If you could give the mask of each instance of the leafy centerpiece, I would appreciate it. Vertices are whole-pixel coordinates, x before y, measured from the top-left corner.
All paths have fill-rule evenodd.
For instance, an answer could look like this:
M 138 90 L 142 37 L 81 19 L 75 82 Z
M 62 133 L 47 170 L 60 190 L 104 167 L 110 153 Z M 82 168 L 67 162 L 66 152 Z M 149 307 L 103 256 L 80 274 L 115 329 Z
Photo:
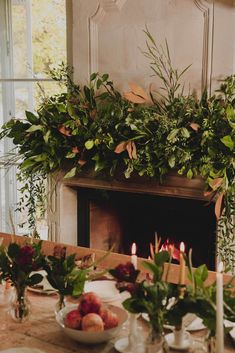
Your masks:
M 185 271 L 183 267 L 183 261 L 180 267 L 179 285 L 174 285 L 169 282 L 169 276 L 171 264 L 171 255 L 165 250 L 154 255 L 154 260 L 145 261 L 141 264 L 150 272 L 150 278 L 142 280 L 139 277 L 140 271 L 136 271 L 134 267 L 131 263 L 123 264 L 118 265 L 115 269 L 111 269 L 110 272 L 117 281 L 117 286 L 120 291 L 128 291 L 131 296 L 122 303 L 126 310 L 134 314 L 143 313 L 148 316 L 148 320 L 150 325 L 150 334 L 146 342 L 147 352 L 152 352 L 152 347 L 156 353 L 167 349 L 164 337 L 164 325 L 169 324 L 175 327 L 174 334 L 175 343 L 180 331 L 184 332 L 184 318 L 187 313 L 195 314 L 202 319 L 203 323 L 208 330 L 207 340 L 205 344 L 215 348 L 214 341 L 215 343 L 217 312 L 218 305 L 216 297 L 216 281 L 208 285 L 208 270 L 206 265 L 202 265 L 195 269 L 192 268 L 191 261 L 191 250 L 187 260 L 188 266 L 188 285 L 184 284 L 187 280 L 182 275 Z M 235 323 L 235 296 L 233 283 L 234 277 L 230 281 L 223 286 L 223 300 L 224 314 L 222 320 L 225 319 Z M 180 344 L 175 344 L 179 349 Z M 208 351 L 215 352 L 213 349 Z M 167 260 L 170 263 L 166 264 Z
M 17 148 L 1 161 L 6 166 L 21 159 L 18 177 L 24 184 L 22 191 L 31 194 L 29 219 L 32 229 L 35 225 L 37 201 L 42 206 L 44 186 L 43 181 L 47 175 L 53 175 L 62 170 L 66 170 L 66 177 L 72 177 L 84 170 L 90 170 L 114 178 L 117 171 L 122 171 L 127 179 L 134 173 L 161 180 L 172 170 L 189 178 L 201 175 L 205 181 L 205 190 L 210 196 L 211 200 L 216 200 L 216 213 L 219 231 L 219 254 L 228 267 L 234 269 L 234 250 L 231 245 L 234 241 L 234 224 L 232 220 L 235 213 L 234 202 L 235 169 L 234 164 L 235 134 L 235 74 L 224 79 L 215 95 L 209 96 L 205 91 L 199 99 L 193 94 L 185 94 L 180 82 L 185 69 L 181 72 L 173 68 L 167 44 L 158 47 L 150 33 L 146 29 L 147 49 L 144 55 L 149 59 L 153 74 L 162 81 L 163 90 L 145 92 L 140 86 L 131 83 L 130 91 L 122 94 L 116 89 L 108 74 L 92 73 L 89 85 L 82 86 L 74 83 L 71 78 L 71 69 L 62 66 L 59 70 L 54 70 L 51 74 L 54 79 L 63 81 L 67 89 L 64 93 L 46 98 L 41 103 L 36 113 L 26 112 L 26 120 L 12 119 L 2 127 L 0 138 L 10 137 Z M 21 199 L 18 209 L 22 209 L 24 203 Z
M 27 287 L 35 285 L 42 281 L 43 278 L 41 274 L 32 272 L 42 269 L 45 263 L 45 258 L 41 251 L 42 240 L 37 243 L 27 243 L 21 246 L 15 242 L 10 243 L 8 247 L 1 245 L 0 250 L 0 280 L 10 280 L 16 291 L 11 303 L 10 313 L 13 319 L 18 322 L 25 321 L 28 317 L 30 309 L 26 291 Z
M 56 312 L 62 309 L 65 305 L 65 297 L 70 296 L 79 297 L 83 293 L 85 282 L 87 279 L 88 273 L 88 269 L 79 269 L 76 263 L 76 254 L 66 255 L 66 248 L 59 245 L 56 245 L 54 249 L 53 255 L 47 257 L 46 260 L 45 269 L 47 273 L 47 278 L 52 287 L 56 289 L 59 295 L 59 299 L 56 305 Z

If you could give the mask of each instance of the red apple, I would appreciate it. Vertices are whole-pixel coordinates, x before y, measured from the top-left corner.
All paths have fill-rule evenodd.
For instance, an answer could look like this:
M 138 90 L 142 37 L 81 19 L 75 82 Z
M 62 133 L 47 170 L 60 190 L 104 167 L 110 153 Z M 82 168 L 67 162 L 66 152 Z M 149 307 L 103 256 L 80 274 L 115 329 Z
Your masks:
M 99 315 L 100 315 L 104 323 L 104 328 L 107 329 L 109 329 L 118 326 L 119 321 L 118 320 L 118 316 L 113 312 L 109 309 L 105 308 L 101 308 Z
M 102 319 L 98 314 L 94 313 L 89 313 L 83 317 L 82 320 L 82 330 L 87 331 L 94 332 L 103 331 L 104 329 L 104 324 Z
M 93 292 L 89 292 L 84 294 L 83 294 L 80 299 L 80 304 L 79 302 L 78 310 L 80 311 L 81 315 L 85 315 L 89 313 L 99 313 L 99 312 L 101 305 L 101 301 L 99 297 L 94 293 Z
M 64 320 L 64 325 L 69 328 L 76 329 L 80 329 L 81 325 L 82 317 L 78 310 L 77 309 L 69 312 L 66 316 Z

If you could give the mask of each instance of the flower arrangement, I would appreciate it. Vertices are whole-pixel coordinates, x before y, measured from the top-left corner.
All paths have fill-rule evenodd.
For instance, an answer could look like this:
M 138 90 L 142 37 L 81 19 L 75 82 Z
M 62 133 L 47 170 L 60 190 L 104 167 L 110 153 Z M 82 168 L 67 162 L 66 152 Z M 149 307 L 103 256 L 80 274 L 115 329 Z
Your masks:
M 47 273 L 47 278 L 52 287 L 58 291 L 59 296 L 59 300 L 56 307 L 57 312 L 65 306 L 65 301 L 64 303 L 65 296 L 71 296 L 78 297 L 83 293 L 85 282 L 87 279 L 88 269 L 79 269 L 76 263 L 76 254 L 66 255 L 66 248 L 59 245 L 55 246 L 53 255 L 46 258 L 46 262 L 44 268 Z
M 15 289 L 15 296 L 11 312 L 12 316 L 15 320 L 20 322 L 25 320 L 29 313 L 26 296 L 26 290 L 27 286 L 32 286 L 37 284 L 42 281 L 42 275 L 38 273 L 32 273 L 44 267 L 45 261 L 45 256 L 41 252 L 42 240 L 37 243 L 27 243 L 21 246 L 15 242 L 10 243 L 8 247 L 1 245 L 0 248 L 0 280 L 10 280 Z
M 154 255 L 153 261 L 143 261 L 143 266 L 147 268 L 151 276 L 147 279 L 139 280 L 140 271 L 137 271 L 131 263 L 119 264 L 115 269 L 111 269 L 110 272 L 117 282 L 117 286 L 121 292 L 125 290 L 130 293 L 130 297 L 122 303 L 125 309 L 131 313 L 144 313 L 148 315 L 151 329 L 151 336 L 152 342 L 158 336 L 163 334 L 164 324 L 169 324 L 175 326 L 176 330 L 181 330 L 183 326 L 183 317 L 188 313 L 194 313 L 203 320 L 203 324 L 208 328 L 209 333 L 209 337 L 214 337 L 216 332 L 216 283 L 206 284 L 208 277 L 208 270 L 206 265 L 202 265 L 193 271 L 191 264 L 191 252 L 189 255 L 189 259 L 185 258 L 188 264 L 188 276 L 190 283 L 189 285 L 174 285 L 168 282 L 168 276 L 171 263 L 171 255 L 165 250 Z M 230 282 L 224 285 L 223 289 L 224 307 L 224 318 L 235 323 L 235 297 L 234 288 L 232 285 L 233 277 Z M 165 261 L 169 263 L 164 266 Z
M 171 261 L 170 254 L 166 251 L 162 251 L 155 255 L 153 262 L 143 262 L 143 264 L 150 272 L 152 276 L 152 281 L 146 280 L 139 281 L 138 278 L 140 271 L 136 270 L 132 264 L 133 263 L 119 264 L 116 268 L 109 271 L 113 277 L 117 280 L 117 286 L 121 292 L 125 290 L 131 294 L 130 298 L 126 299 L 123 303 L 124 308 L 128 311 L 135 314 L 140 313 L 145 313 L 148 315 L 152 330 L 151 335 L 153 341 L 156 337 L 163 334 L 163 325 L 166 321 L 167 309 L 171 303 L 171 299 L 173 296 L 174 286 L 166 282 L 163 277 L 164 271 L 164 263 L 167 261 Z
M 216 200 L 216 215 L 218 220 L 219 236 L 219 252 L 222 259 L 230 268 L 234 268 L 234 250 L 231 244 L 235 242 L 233 217 L 235 213 L 234 190 L 235 171 L 234 166 L 235 132 L 235 74 L 225 78 L 215 95 L 209 96 L 205 91 L 199 99 L 195 94 L 185 94 L 180 81 L 186 69 L 181 72 L 173 68 L 167 44 L 159 47 L 147 29 L 147 51 L 143 53 L 149 60 L 154 75 L 162 80 L 163 90 L 145 92 L 141 87 L 135 84 L 130 84 L 130 91 L 123 94 L 116 89 L 108 74 L 92 73 L 89 85 L 81 86 L 71 80 L 71 69 L 64 66 L 50 73 L 55 80 L 64 81 L 67 91 L 58 95 L 45 98 L 36 113 L 26 112 L 26 120 L 12 119 L 2 127 L 0 138 L 11 137 L 17 149 L 1 160 L 5 167 L 21 159 L 18 177 L 24 184 L 21 192 L 28 192 L 30 208 L 29 218 L 30 226 L 34 228 L 37 203 L 43 205 L 44 180 L 47 175 L 54 175 L 57 171 L 66 170 L 66 178 L 72 177 L 83 171 L 93 170 L 95 174 L 99 174 L 111 178 L 115 178 L 116 173 L 122 171 L 125 177 L 129 178 L 133 173 L 162 181 L 169 171 L 173 169 L 179 174 L 192 178 L 199 175 L 205 180 L 205 192 L 209 195 L 211 200 Z M 24 208 L 23 198 L 18 205 L 19 210 Z

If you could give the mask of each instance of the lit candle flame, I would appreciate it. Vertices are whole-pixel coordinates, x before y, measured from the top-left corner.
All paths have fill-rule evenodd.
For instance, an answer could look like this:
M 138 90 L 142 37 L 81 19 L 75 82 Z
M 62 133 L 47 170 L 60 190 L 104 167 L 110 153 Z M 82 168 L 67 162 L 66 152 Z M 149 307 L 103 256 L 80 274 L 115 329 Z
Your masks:
M 217 272 L 222 273 L 224 268 L 223 262 L 222 261 L 218 264 L 217 271 Z
M 133 243 L 131 249 L 131 253 L 132 255 L 136 255 L 136 243 Z
M 180 245 L 180 250 L 183 254 L 185 251 L 185 246 L 184 242 L 181 242 Z

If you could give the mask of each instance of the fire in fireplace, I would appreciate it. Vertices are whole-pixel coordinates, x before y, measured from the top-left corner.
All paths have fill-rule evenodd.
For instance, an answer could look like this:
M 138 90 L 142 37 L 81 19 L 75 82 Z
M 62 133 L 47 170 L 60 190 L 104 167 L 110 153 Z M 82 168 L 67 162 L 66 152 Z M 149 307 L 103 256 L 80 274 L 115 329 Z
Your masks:
M 135 242 L 137 246 L 137 255 L 146 258 L 150 255 L 150 243 L 154 244 L 155 240 L 155 231 L 161 239 L 160 249 L 166 248 L 172 244 L 175 248 L 175 258 L 177 258 L 177 253 L 181 241 L 185 242 L 186 252 L 191 248 L 193 249 L 193 262 L 195 266 L 206 262 L 209 269 L 213 270 L 215 266 L 216 234 L 216 220 L 214 214 L 214 205 L 198 200 L 181 198 L 131 193 L 131 192 L 106 191 L 84 188 L 78 188 L 78 245 L 101 249 L 107 249 L 115 243 L 116 251 L 127 254 L 131 254 L 131 245 Z

